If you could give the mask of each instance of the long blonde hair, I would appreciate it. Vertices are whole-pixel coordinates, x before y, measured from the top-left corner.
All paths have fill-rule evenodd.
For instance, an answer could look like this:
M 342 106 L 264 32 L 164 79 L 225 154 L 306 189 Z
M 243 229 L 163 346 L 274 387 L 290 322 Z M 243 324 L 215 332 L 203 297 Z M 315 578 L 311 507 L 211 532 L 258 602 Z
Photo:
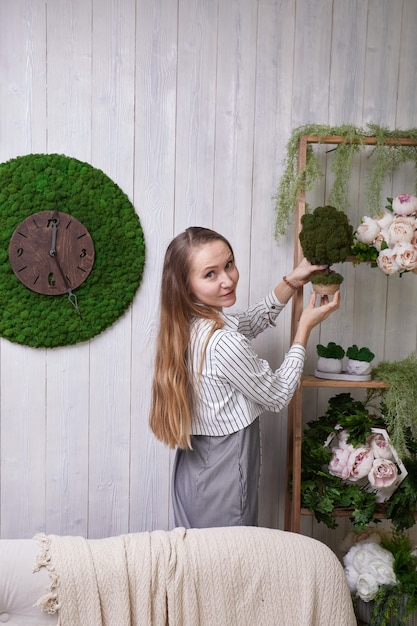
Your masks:
M 160 303 L 160 320 L 156 348 L 156 353 L 149 424 L 156 437 L 171 447 L 191 448 L 191 421 L 196 402 L 196 394 L 193 382 L 194 377 L 188 362 L 188 353 L 190 338 L 190 327 L 193 316 L 213 320 L 212 332 L 224 325 L 219 312 L 194 301 L 189 286 L 190 262 L 193 251 L 206 243 L 221 240 L 233 251 L 229 243 L 223 236 L 212 230 L 201 227 L 190 227 L 172 240 L 167 249 L 165 256 L 162 275 Z

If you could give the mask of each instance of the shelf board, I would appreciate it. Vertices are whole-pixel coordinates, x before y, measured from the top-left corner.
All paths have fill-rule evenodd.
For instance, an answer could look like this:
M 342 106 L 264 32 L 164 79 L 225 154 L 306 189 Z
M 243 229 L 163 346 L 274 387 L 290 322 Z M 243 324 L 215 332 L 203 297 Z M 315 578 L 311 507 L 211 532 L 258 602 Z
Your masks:
M 331 512 L 333 517 L 352 517 L 353 509 L 335 509 Z M 377 506 L 374 516 L 375 519 L 386 519 L 386 507 L 382 504 Z M 315 514 L 307 508 L 302 507 L 300 510 L 300 514 L 304 516 L 312 516 Z M 417 519 L 417 510 L 414 514 L 414 518 Z
M 301 383 L 301 387 L 321 387 L 344 388 L 379 388 L 384 389 L 388 386 L 382 381 L 377 380 L 363 381 L 356 381 L 340 380 L 322 379 L 312 375 L 307 375 L 302 378 Z

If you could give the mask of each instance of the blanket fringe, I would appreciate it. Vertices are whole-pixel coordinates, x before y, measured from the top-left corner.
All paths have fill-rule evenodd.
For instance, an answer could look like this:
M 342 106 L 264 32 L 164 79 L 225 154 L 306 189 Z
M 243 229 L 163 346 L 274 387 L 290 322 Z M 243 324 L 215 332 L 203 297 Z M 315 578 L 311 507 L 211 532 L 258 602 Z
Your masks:
M 59 586 L 59 577 L 52 563 L 50 551 L 50 545 L 51 541 L 47 535 L 42 533 L 35 535 L 34 539 L 39 543 L 42 552 L 37 556 L 35 565 L 33 569 L 33 573 L 39 572 L 42 567 L 46 568 L 49 574 L 51 581 L 48 593 L 39 598 L 34 606 L 39 606 L 45 612 L 49 614 L 54 614 L 58 612 L 61 606 L 59 600 L 57 589 Z M 59 619 L 57 625 L 58 626 L 61 624 Z

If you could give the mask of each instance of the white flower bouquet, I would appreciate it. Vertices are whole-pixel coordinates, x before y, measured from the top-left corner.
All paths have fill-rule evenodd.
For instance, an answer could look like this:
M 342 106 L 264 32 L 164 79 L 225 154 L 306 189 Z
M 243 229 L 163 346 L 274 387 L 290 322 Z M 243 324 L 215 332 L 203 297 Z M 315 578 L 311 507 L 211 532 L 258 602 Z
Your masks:
M 417 273 L 417 197 L 410 194 L 401 194 L 392 199 L 388 199 L 389 203 L 384 212 L 374 218 L 365 216 L 361 219 L 361 223 L 354 234 L 355 243 L 351 252 L 361 261 L 370 261 L 373 266 L 378 266 L 387 276 L 397 273 L 412 272 Z
M 414 612 L 417 606 L 417 560 L 409 539 L 405 533 L 395 533 L 391 536 L 387 533 L 379 533 L 371 530 L 360 534 L 351 533 L 346 542 L 353 543 L 343 558 L 343 563 L 347 582 L 353 597 L 367 603 L 373 602 L 370 625 L 377 624 L 381 626 L 395 626 L 407 623 L 407 616 Z

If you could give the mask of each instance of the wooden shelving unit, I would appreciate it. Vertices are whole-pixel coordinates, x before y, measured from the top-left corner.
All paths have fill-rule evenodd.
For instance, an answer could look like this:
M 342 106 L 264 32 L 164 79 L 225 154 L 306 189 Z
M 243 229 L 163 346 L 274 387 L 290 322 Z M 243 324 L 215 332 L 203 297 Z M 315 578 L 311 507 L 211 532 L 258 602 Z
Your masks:
M 301 515 L 311 515 L 311 512 L 301 507 L 301 470 L 302 466 L 301 449 L 303 428 L 302 415 L 303 392 L 306 387 L 356 388 L 386 388 L 385 384 L 380 381 L 357 382 L 320 379 L 313 376 L 304 377 L 289 406 L 288 421 L 288 476 L 292 481 L 292 490 L 287 489 L 287 496 L 285 516 L 285 528 L 294 532 L 300 532 Z M 348 141 L 344 136 L 330 136 L 322 138 L 317 136 L 302 136 L 299 142 L 298 170 L 305 167 L 307 159 L 307 145 L 312 144 L 331 144 L 336 145 Z M 294 267 L 301 261 L 303 255 L 299 240 L 301 225 L 300 221 L 305 212 L 305 194 L 300 194 L 297 202 L 295 220 Z M 301 289 L 294 295 L 292 304 L 291 341 L 294 337 L 303 308 L 303 290 Z M 417 140 L 408 138 L 387 140 L 387 145 L 417 146 Z M 363 137 L 363 145 L 376 145 L 377 141 L 375 137 Z M 335 516 L 349 516 L 351 512 L 344 510 L 334 512 Z M 377 517 L 384 517 L 382 507 Z

